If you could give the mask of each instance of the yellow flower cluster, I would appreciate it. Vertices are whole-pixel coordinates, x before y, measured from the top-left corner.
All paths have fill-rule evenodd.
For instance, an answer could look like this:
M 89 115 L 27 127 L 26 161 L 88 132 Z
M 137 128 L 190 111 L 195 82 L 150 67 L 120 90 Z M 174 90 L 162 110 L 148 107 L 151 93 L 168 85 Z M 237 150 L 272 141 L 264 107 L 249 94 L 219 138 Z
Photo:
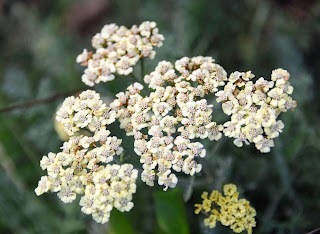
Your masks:
M 162 46 L 162 42 L 164 39 L 163 35 L 159 34 L 158 29 L 155 22 L 144 21 L 140 26 L 134 25 L 129 29 L 124 26 L 119 26 L 115 24 L 110 24 L 106 25 L 102 28 L 101 32 L 96 34 L 92 39 L 92 46 L 96 49 L 96 53 L 88 52 L 85 48 L 82 54 L 78 55 L 77 62 L 84 66 L 87 66 L 82 77 L 82 81 L 88 86 L 92 86 L 96 83 L 111 81 L 115 78 L 114 73 L 117 73 L 121 75 L 128 75 L 133 72 L 133 67 L 138 62 L 140 58 L 148 58 L 153 59 L 156 53 L 153 48 Z
M 201 197 L 203 199 L 202 204 L 195 204 L 196 209 L 195 214 L 203 213 L 208 216 L 204 220 L 204 224 L 210 228 L 214 228 L 216 226 L 216 222 L 219 221 L 223 226 L 228 226 L 236 233 L 240 233 L 246 230 L 250 234 L 252 233 L 252 228 L 256 226 L 255 215 L 256 217 L 256 212 L 254 208 L 250 206 L 250 202 L 245 199 L 239 199 L 239 194 L 236 185 L 232 184 L 227 184 L 223 186 L 224 195 L 216 190 L 212 191 L 210 195 L 204 191 Z

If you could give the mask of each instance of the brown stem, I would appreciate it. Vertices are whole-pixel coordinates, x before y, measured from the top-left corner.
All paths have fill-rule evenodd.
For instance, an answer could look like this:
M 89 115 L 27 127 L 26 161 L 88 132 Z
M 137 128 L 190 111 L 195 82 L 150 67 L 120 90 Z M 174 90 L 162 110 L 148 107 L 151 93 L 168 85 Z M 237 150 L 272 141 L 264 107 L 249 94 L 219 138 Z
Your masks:
M 0 109 L 0 113 L 10 112 L 19 109 L 23 109 L 30 108 L 36 105 L 46 104 L 49 103 L 53 102 L 58 99 L 63 98 L 64 98 L 80 91 L 83 91 L 83 89 L 77 89 L 79 90 L 75 90 L 67 92 L 54 95 L 53 96 L 41 99 L 37 99 L 22 103 L 16 104 L 2 108 Z

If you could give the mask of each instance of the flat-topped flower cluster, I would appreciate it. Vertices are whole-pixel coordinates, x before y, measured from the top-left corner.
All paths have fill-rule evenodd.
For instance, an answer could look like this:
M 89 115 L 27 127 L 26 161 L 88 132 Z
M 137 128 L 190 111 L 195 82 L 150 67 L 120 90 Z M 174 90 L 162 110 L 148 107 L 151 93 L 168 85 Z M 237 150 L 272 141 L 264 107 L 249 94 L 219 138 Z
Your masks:
M 160 61 L 154 71 L 141 78 L 148 88 L 139 83 L 133 83 L 124 91 L 117 94 L 115 99 L 109 104 L 102 102 L 99 93 L 92 90 L 85 91 L 76 96 L 66 98 L 56 116 L 57 121 L 61 123 L 70 139 L 62 145 L 62 151 L 56 154 L 50 153 L 42 158 L 40 165 L 42 169 L 47 171 L 47 176 L 42 177 L 35 191 L 37 195 L 50 191 L 58 193 L 58 197 L 65 203 L 71 202 L 81 193 L 80 204 L 84 213 L 91 214 L 97 222 L 104 223 L 109 220 L 110 212 L 114 207 L 121 211 L 128 211 L 133 207 L 132 196 L 136 191 L 136 180 L 139 172 L 130 164 L 117 165 L 114 158 L 123 154 L 122 141 L 115 136 L 111 136 L 108 126 L 118 120 L 121 128 L 125 130 L 127 136 L 135 138 L 133 147 L 142 165 L 141 180 L 150 186 L 154 186 L 156 181 L 165 190 L 176 187 L 178 180 L 177 176 L 179 172 L 192 176 L 202 170 L 201 159 L 206 156 L 206 150 L 200 140 L 206 139 L 217 141 L 224 135 L 234 139 L 234 144 L 240 147 L 246 144 L 254 143 L 256 148 L 263 153 L 267 153 L 274 144 L 274 140 L 282 131 L 285 125 L 278 118 L 281 113 L 296 107 L 296 103 L 291 97 L 293 89 L 289 82 L 289 73 L 282 69 L 277 69 L 272 72 L 271 81 L 260 78 L 254 82 L 252 72 L 232 72 L 228 78 L 226 71 L 210 57 L 197 56 L 192 58 L 184 57 L 172 63 L 167 61 Z M 145 58 L 153 58 L 155 54 L 154 47 L 160 47 L 164 38 L 158 31 L 156 23 L 148 21 L 129 29 L 115 24 L 106 25 L 92 40 L 92 45 L 96 49 L 95 53 L 85 50 L 77 58 L 77 62 L 87 66 L 81 80 L 90 87 L 99 82 L 112 81 L 116 75 L 130 75 L 138 61 Z M 230 225 L 235 232 L 247 229 L 250 234 L 255 223 L 253 216 L 254 210 L 245 199 L 238 200 L 238 194 L 234 185 L 226 185 L 224 197 L 216 191 L 212 193 L 210 199 L 203 195 L 204 202 L 197 211 L 213 212 L 205 222 L 210 227 L 215 226 L 216 219 L 225 225 Z M 215 115 L 209 94 L 222 104 L 222 111 L 231 118 L 225 123 L 215 123 Z M 221 207 L 219 211 L 207 208 L 214 202 Z M 232 214 L 228 206 L 232 206 Z
M 204 97 L 209 93 L 214 93 L 218 87 L 223 85 L 227 78 L 226 72 L 220 65 L 216 64 L 212 58 L 199 56 L 200 57 L 189 58 L 185 57 L 177 61 L 174 66 L 170 62 L 164 61 L 159 63 L 154 72 L 144 77 L 144 80 L 153 91 L 148 96 L 142 97 L 141 92 L 143 86 L 139 83 L 129 86 L 126 92 L 121 92 L 110 106 L 114 110 L 118 113 L 117 117 L 120 122 L 120 127 L 126 130 L 127 135 L 133 135 L 135 140 L 134 145 L 134 149 L 143 165 L 143 171 L 140 178 L 150 186 L 154 186 L 154 181 L 158 176 L 158 184 L 163 185 L 165 190 L 169 187 L 175 187 L 178 180 L 175 172 L 182 172 L 191 176 L 201 171 L 202 166 L 198 161 L 198 157 L 203 158 L 206 154 L 204 147 L 197 139 L 204 139 L 217 140 L 221 139 L 223 126 L 219 125 L 212 121 L 212 105 L 209 105 Z
M 246 230 L 248 234 L 251 234 L 253 230 L 252 229 L 256 226 L 255 215 L 256 217 L 256 212 L 254 208 L 250 206 L 250 202 L 245 199 L 239 199 L 239 194 L 237 191 L 237 187 L 233 184 L 227 184 L 223 186 L 224 195 L 217 190 L 213 190 L 210 195 L 204 191 L 201 197 L 203 199 L 201 204 L 195 204 L 196 209 L 195 214 L 203 213 L 208 217 L 203 220 L 205 225 L 212 229 L 216 226 L 218 220 L 223 226 L 228 226 L 236 233 L 240 233 Z
M 92 86 L 97 83 L 110 81 L 115 78 L 115 73 L 122 75 L 128 75 L 132 73 L 134 65 L 142 58 L 149 58 L 153 59 L 156 53 L 153 48 L 162 46 L 164 38 L 163 35 L 159 34 L 155 22 L 147 21 L 138 26 L 136 24 L 129 29 L 124 26 L 119 26 L 115 24 L 110 24 L 106 25 L 102 28 L 101 32 L 96 34 L 92 39 L 92 46 L 96 49 L 95 53 L 89 52 L 85 49 L 77 58 L 77 62 L 84 66 L 87 66 L 82 77 L 82 81 L 88 86 Z
M 223 90 L 216 93 L 217 101 L 222 103 L 222 108 L 224 113 L 231 116 L 231 120 L 224 123 L 224 134 L 228 137 L 235 138 L 234 144 L 240 147 L 244 144 L 255 143 L 256 148 L 263 153 L 268 153 L 274 145 L 273 139 L 279 136 L 285 126 L 282 121 L 277 119 L 280 113 L 285 112 L 296 107 L 296 103 L 291 97 L 293 89 L 288 80 L 290 75 L 286 70 L 280 69 L 275 69 L 271 75 L 271 82 L 261 77 L 255 82 L 251 81 L 254 76 L 251 72 L 235 72 L 231 74 Z
M 121 211 L 129 211 L 133 207 L 132 198 L 132 194 L 136 192 L 136 180 L 138 176 L 138 171 L 130 164 L 116 165 L 118 164 L 109 164 L 114 161 L 114 157 L 121 154 L 124 149 L 120 146 L 122 140 L 114 136 L 110 136 L 110 132 L 105 126 L 115 121 L 115 113 L 102 102 L 99 94 L 94 91 L 89 90 L 81 93 L 78 98 L 72 97 L 67 98 L 57 113 L 57 120 L 63 124 L 70 137 L 68 141 L 63 144 L 62 151 L 57 154 L 51 153 L 43 157 L 40 163 L 41 168 L 47 171 L 48 176 L 42 176 L 35 191 L 38 196 L 49 191 L 54 192 L 58 192 L 58 197 L 65 203 L 70 203 L 76 199 L 77 194 L 82 195 L 80 202 L 83 212 L 87 214 L 91 214 L 96 221 L 103 224 L 109 220 L 110 212 L 114 207 Z M 74 135 L 84 129 L 88 131 L 87 135 Z
M 83 92 L 77 97 L 73 96 L 66 98 L 61 107 L 57 112 L 56 117 L 57 121 L 62 123 L 64 127 L 66 133 L 71 136 L 78 132 L 81 129 L 86 129 L 99 135 L 106 131 L 106 126 L 112 123 L 116 120 L 116 113 L 109 107 L 100 99 L 100 94 L 92 90 L 88 90 Z

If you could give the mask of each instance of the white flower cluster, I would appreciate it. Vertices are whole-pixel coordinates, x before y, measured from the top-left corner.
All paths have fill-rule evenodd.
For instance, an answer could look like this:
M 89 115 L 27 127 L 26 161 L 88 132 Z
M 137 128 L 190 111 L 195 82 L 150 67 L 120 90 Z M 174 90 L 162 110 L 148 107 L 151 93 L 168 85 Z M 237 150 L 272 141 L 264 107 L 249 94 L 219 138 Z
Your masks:
M 129 86 L 125 92 L 118 93 L 115 100 L 108 106 L 101 100 L 99 94 L 91 90 L 84 91 L 76 97 L 72 96 L 65 99 L 56 116 L 57 121 L 61 123 L 70 139 L 61 146 L 62 151 L 56 154 L 50 153 L 42 158 L 40 165 L 43 170 L 47 171 L 47 176 L 42 176 L 35 191 L 37 195 L 49 192 L 57 192 L 58 197 L 65 203 L 70 203 L 76 199 L 77 194 L 81 194 L 80 204 L 82 212 L 89 214 L 99 223 L 106 223 L 109 219 L 111 211 L 114 207 L 122 212 L 132 210 L 132 196 L 136 191 L 136 180 L 139 172 L 130 164 L 117 165 L 113 163 L 114 157 L 122 154 L 121 139 L 111 135 L 106 126 L 118 120 L 128 136 L 134 136 L 134 150 L 140 158 L 143 169 L 140 180 L 153 187 L 156 181 L 165 190 L 176 187 L 178 180 L 176 173 L 182 172 L 192 176 L 203 169 L 198 159 L 206 157 L 206 150 L 199 140 L 206 139 L 218 141 L 223 134 L 230 138 L 235 138 L 234 142 L 239 148 L 244 144 L 255 143 L 256 148 L 262 152 L 269 152 L 274 145 L 273 139 L 278 137 L 284 127 L 283 121 L 277 119 L 280 113 L 296 108 L 296 102 L 291 99 L 293 88 L 289 82 L 289 73 L 282 69 L 276 69 L 272 73 L 270 82 L 261 77 L 255 82 L 251 81 L 254 75 L 249 72 L 234 72 L 228 78 L 225 70 L 210 57 L 197 56 L 192 58 L 184 57 L 173 63 L 165 61 L 159 62 L 154 71 L 144 77 L 144 81 L 152 92 L 148 95 L 142 95 L 144 91 L 141 83 L 135 83 Z M 90 87 L 98 83 L 114 80 L 116 74 L 127 76 L 133 72 L 133 67 L 141 59 L 148 58 L 153 59 L 155 55 L 154 47 L 161 47 L 164 39 L 163 35 L 159 34 L 156 23 L 147 21 L 138 26 L 134 25 L 130 29 L 114 24 L 105 25 L 91 40 L 96 52 L 89 52 L 85 49 L 75 60 L 83 66 L 87 66 L 81 80 Z M 218 102 L 222 102 L 223 112 L 232 118 L 223 124 L 218 124 L 212 120 L 213 112 L 211 104 L 207 100 L 208 94 L 215 94 Z
M 35 191 L 38 196 L 49 191 L 54 192 L 58 192 L 58 197 L 65 203 L 69 203 L 75 200 L 77 194 L 83 194 L 80 203 L 83 212 L 87 214 L 91 214 L 96 221 L 103 224 L 109 220 L 110 212 L 114 207 L 121 211 L 128 211 L 133 207 L 132 198 L 132 194 L 136 192 L 136 180 L 139 172 L 130 164 L 116 165 L 118 164 L 106 164 L 112 161 L 114 156 L 122 154 L 122 149 L 120 146 L 121 141 L 115 137 L 110 137 L 108 130 L 105 134 L 106 138 L 103 140 L 85 136 L 72 136 L 69 141 L 63 144 L 62 151 L 57 154 L 51 153 L 43 157 L 40 163 L 41 168 L 47 171 L 48 176 L 42 176 Z
M 206 152 L 202 144 L 194 139 L 197 138 L 215 140 L 221 139 L 223 127 L 211 121 L 212 117 L 212 105 L 207 105 L 207 100 L 203 98 L 206 94 L 216 92 L 218 87 L 223 85 L 227 77 L 225 70 L 219 65 L 214 63 L 212 57 L 202 57 L 189 58 L 185 57 L 177 61 L 174 66 L 170 62 L 164 61 L 159 63 L 154 72 L 144 77 L 145 83 L 149 84 L 149 88 L 155 90 L 146 97 L 142 97 L 140 92 L 143 88 L 141 84 L 137 83 L 128 87 L 127 91 L 117 94 L 117 99 L 109 106 L 117 111 L 120 123 L 120 127 L 126 130 L 127 135 L 133 135 L 135 139 L 134 146 L 134 150 L 140 157 L 140 161 L 143 165 L 143 171 L 141 175 L 142 181 L 146 182 L 149 186 L 154 186 L 154 181 L 158 176 L 158 184 L 164 186 L 164 191 L 169 187 L 175 187 L 178 181 L 176 176 L 173 171 L 178 172 L 182 171 L 186 174 L 193 175 L 201 170 L 202 166 L 197 161 L 197 157 L 205 157 Z
M 224 113 L 231 116 L 231 120 L 224 123 L 224 134 L 231 138 L 235 138 L 234 144 L 242 148 L 243 143 L 248 144 L 253 142 L 258 150 L 264 153 L 270 152 L 270 148 L 274 146 L 274 138 L 278 137 L 284 127 L 283 121 L 276 119 L 281 112 L 285 112 L 289 109 L 295 109 L 296 103 L 291 97 L 293 89 L 288 80 L 290 75 L 286 70 L 280 69 L 276 69 L 272 73 L 270 82 L 261 77 L 254 83 L 250 80 L 255 76 L 250 72 L 235 72 L 230 75 L 229 81 L 225 86 L 223 90 L 216 93 L 217 101 L 222 103 L 222 108 Z
M 96 34 L 92 39 L 92 46 L 96 49 L 96 53 L 89 52 L 85 49 L 82 54 L 78 55 L 76 61 L 82 65 L 87 66 L 82 77 L 82 81 L 89 86 L 92 86 L 96 83 L 111 81 L 115 78 L 114 73 L 117 73 L 121 75 L 128 75 L 133 72 L 133 67 L 138 62 L 140 58 L 149 58 L 153 59 L 156 53 L 154 49 L 155 46 L 160 47 L 164 39 L 163 35 L 159 34 L 157 26 L 155 22 L 147 21 L 138 26 L 136 24 L 129 29 L 124 26 L 119 26 L 115 24 L 110 24 L 106 25 L 102 28 L 101 32 Z
M 92 214 L 94 220 L 99 223 L 104 223 L 108 222 L 110 215 L 111 210 L 115 208 L 122 212 L 126 211 L 130 211 L 134 205 L 132 201 L 132 194 L 136 192 L 136 180 L 138 176 L 138 171 L 135 169 L 133 169 L 133 165 L 129 164 L 118 165 L 114 164 L 112 165 L 108 165 L 100 170 L 95 171 L 92 175 L 93 179 L 93 184 L 86 186 L 85 192 L 84 196 L 80 199 L 80 204 L 82 212 L 86 214 Z
M 66 99 L 57 113 L 57 120 L 64 124 L 66 132 L 71 136 L 69 140 L 62 145 L 62 152 L 57 154 L 51 153 L 43 157 L 40 163 L 41 168 L 47 171 L 48 176 L 42 176 L 35 191 L 38 196 L 49 191 L 54 192 L 58 192 L 58 196 L 64 203 L 69 203 L 75 200 L 77 194 L 84 194 L 80 201 L 82 207 L 82 211 L 87 214 L 91 214 L 96 221 L 103 224 L 109 220 L 110 212 L 114 207 L 121 211 L 128 211 L 133 207 L 132 198 L 132 194 L 136 192 L 136 180 L 139 172 L 130 164 L 118 165 L 109 163 L 113 161 L 115 155 L 120 155 L 123 151 L 121 144 L 121 140 L 114 136 L 110 136 L 110 132 L 105 126 L 115 121 L 116 113 L 104 104 L 100 98 L 99 94 L 94 91 L 88 90 L 83 92 L 76 98 L 72 96 Z M 72 136 L 76 133 L 79 134 L 81 129 L 87 129 L 88 135 L 84 135 Z
M 73 135 L 81 129 L 86 129 L 94 133 L 99 134 L 98 132 L 102 132 L 106 130 L 105 126 L 110 124 L 114 122 L 116 118 L 116 112 L 107 107 L 100 98 L 100 94 L 92 90 L 88 90 L 83 92 L 77 97 L 72 96 L 65 99 L 61 107 L 57 112 L 56 119 L 64 125 L 64 129 L 67 134 L 71 136 Z

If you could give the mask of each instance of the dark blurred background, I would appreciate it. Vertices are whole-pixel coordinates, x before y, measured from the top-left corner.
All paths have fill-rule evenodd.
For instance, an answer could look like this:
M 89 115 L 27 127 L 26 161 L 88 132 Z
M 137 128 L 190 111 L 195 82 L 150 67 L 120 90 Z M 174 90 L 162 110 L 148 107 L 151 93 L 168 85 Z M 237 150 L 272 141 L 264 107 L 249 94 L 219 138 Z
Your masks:
M 0 233 L 174 233 L 214 233 L 232 233 L 228 228 L 218 227 L 212 230 L 206 229 L 202 223 L 204 217 L 193 215 L 193 204 L 199 202 L 201 192 L 221 188 L 222 184 L 230 182 L 237 184 L 242 195 L 248 199 L 257 211 L 257 226 L 253 233 L 306 233 L 320 227 L 320 124 L 319 120 L 320 56 L 320 2 L 316 0 L 161 0 L 77 0 L 45 0 L 0 0 L 0 214 Z M 165 59 L 171 61 L 184 56 L 204 55 L 213 57 L 230 73 L 235 70 L 244 71 L 250 70 L 258 77 L 269 77 L 273 69 L 280 67 L 288 70 L 291 74 L 291 83 L 295 88 L 294 97 L 299 104 L 295 111 L 286 113 L 281 117 L 286 125 L 270 154 L 264 155 L 259 153 L 251 146 L 240 149 L 232 144 L 232 140 L 226 139 L 213 144 L 209 144 L 202 174 L 193 179 L 182 178 L 178 192 L 169 192 L 169 199 L 155 188 L 151 189 L 140 183 L 135 198 L 135 208 L 128 214 L 113 213 L 111 221 L 105 225 L 96 224 L 92 218 L 81 213 L 79 203 L 64 205 L 53 193 L 36 197 L 34 190 L 40 177 L 45 174 L 39 168 L 40 158 L 50 151 L 57 152 L 62 143 L 54 129 L 53 120 L 56 109 L 64 98 L 86 88 L 81 82 L 82 68 L 76 64 L 75 58 L 85 48 L 91 49 L 91 37 L 101 29 L 104 24 L 115 23 L 129 27 L 146 20 L 156 21 L 161 32 L 165 37 L 164 46 L 157 50 L 156 59 L 147 63 L 147 70 L 152 71 L 157 62 Z M 102 83 L 97 89 L 106 95 L 113 95 L 124 88 Z M 166 224 L 165 214 L 173 219 Z M 161 208 L 166 205 L 170 208 L 164 212 Z M 13 108 L 6 108 L 17 104 L 23 104 Z

